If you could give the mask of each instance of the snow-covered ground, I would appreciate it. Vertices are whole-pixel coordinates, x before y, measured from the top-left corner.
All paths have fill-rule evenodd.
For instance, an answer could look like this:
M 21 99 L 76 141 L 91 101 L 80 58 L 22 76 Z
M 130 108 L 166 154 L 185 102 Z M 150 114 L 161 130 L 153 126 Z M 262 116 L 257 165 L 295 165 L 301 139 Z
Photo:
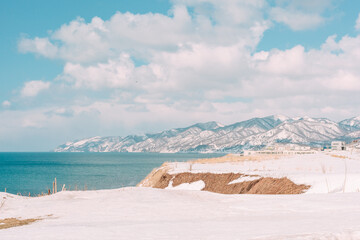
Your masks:
M 147 188 L 123 188 L 125 189 L 78 192 L 61 192 L 55 195 L 37 198 L 29 198 L 0 193 L 0 199 L 6 197 L 6 201 L 0 212 L 0 218 L 18 217 L 25 218 L 44 217 L 44 220 L 25 226 L 0 230 L 0 239 L 8 240 L 19 239 L 39 240 L 60 239 L 197 239 L 336 239 L 360 239 L 360 193 L 352 193 L 288 195 L 225 195 L 199 191 L 171 190 L 163 190 Z
M 228 195 L 199 191 L 204 185 L 204 181 L 182 184 L 174 188 L 162 189 L 144 188 L 140 187 L 93 191 L 63 192 L 48 196 L 35 198 L 22 197 L 0 192 L 0 219 L 11 218 L 43 218 L 43 220 L 24 226 L 0 230 L 0 240 L 27 239 L 31 240 L 68 239 L 180 239 L 247 239 L 291 240 L 326 239 L 360 239 L 360 159 L 358 154 L 347 152 L 331 153 L 321 153 L 314 155 L 289 156 L 276 159 L 205 164 L 172 163 L 168 166 L 173 173 L 180 172 L 238 172 L 262 176 L 281 177 L 286 176 L 296 183 L 313 185 L 306 194 L 294 195 Z M 238 182 L 254 179 L 254 177 L 234 180 Z
M 241 158 L 245 160 L 231 162 L 217 163 L 193 163 L 189 162 L 175 163 L 168 163 L 169 174 L 174 174 L 184 172 L 201 173 L 207 172 L 218 173 L 240 173 L 250 175 L 257 175 L 263 177 L 270 177 L 279 178 L 286 177 L 298 184 L 304 184 L 312 186 L 306 193 L 331 193 L 354 192 L 360 192 L 360 154 L 345 151 L 321 152 L 317 154 L 295 155 L 279 156 L 274 155 L 264 157 L 269 159 L 255 160 L 246 160 L 246 156 Z M 232 183 L 249 181 L 249 177 L 245 176 L 233 181 Z M 250 180 L 257 180 L 253 176 Z

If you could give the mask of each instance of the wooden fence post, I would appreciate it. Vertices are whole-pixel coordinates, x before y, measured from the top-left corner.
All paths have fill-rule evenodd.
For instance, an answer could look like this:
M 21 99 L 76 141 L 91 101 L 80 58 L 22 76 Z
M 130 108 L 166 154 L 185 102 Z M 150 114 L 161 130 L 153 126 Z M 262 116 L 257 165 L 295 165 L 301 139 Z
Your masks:
M 55 176 L 55 193 L 57 193 L 57 180 Z

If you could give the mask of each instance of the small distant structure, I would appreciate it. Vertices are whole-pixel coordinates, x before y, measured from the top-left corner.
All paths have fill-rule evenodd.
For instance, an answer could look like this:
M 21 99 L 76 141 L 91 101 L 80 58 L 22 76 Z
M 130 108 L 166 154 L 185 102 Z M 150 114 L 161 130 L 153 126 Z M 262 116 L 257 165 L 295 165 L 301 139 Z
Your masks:
M 346 143 L 343 141 L 332 141 L 331 144 L 331 149 L 337 151 L 341 151 L 346 150 Z
M 351 151 L 356 151 L 356 152 L 360 151 L 360 139 L 355 139 L 357 140 L 354 140 L 350 143 L 346 145 L 346 150 Z
M 331 146 L 330 145 L 326 145 L 324 146 L 323 146 L 321 150 L 324 151 L 331 151 Z

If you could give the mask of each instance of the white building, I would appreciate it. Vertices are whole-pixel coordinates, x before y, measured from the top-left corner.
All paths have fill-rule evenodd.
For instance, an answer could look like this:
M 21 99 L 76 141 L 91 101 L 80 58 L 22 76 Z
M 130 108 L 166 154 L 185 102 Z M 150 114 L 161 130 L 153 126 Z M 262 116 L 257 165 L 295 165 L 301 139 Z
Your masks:
M 333 141 L 331 144 L 331 149 L 333 150 L 342 151 L 340 150 L 345 150 L 346 148 L 346 143 L 342 141 Z

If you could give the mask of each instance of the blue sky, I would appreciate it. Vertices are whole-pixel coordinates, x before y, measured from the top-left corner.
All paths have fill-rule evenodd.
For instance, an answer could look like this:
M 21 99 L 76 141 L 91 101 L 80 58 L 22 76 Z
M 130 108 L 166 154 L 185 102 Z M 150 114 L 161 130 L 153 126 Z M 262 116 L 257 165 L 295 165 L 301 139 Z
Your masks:
M 0 47 L 0 151 L 44 151 L 49 150 L 64 142 L 87 137 L 97 136 L 136 134 L 159 131 L 168 128 L 215 120 L 226 124 L 254 117 L 278 114 L 301 116 L 326 117 L 337 120 L 359 115 L 360 68 L 358 64 L 360 56 L 360 2 L 323 0 L 315 1 L 256 0 L 252 1 L 238 0 L 217 1 L 213 0 L 181 0 L 83 1 L 15 1 L 0 2 L 0 25 L 2 34 Z
M 23 35 L 34 36 L 46 36 L 49 31 L 59 28 L 60 26 L 73 20 L 80 16 L 89 22 L 94 16 L 98 16 L 104 19 L 108 19 L 117 11 L 138 13 L 157 12 L 166 14 L 171 6 L 169 2 L 164 0 L 157 0 L 151 1 L 141 0 L 109 0 L 105 1 L 89 0 L 72 1 L 68 0 L 61 1 L 60 5 L 58 1 L 38 0 L 34 1 L 20 0 L 14 1 L 1 1 L 0 4 L 1 29 L 4 34 L 2 34 L 0 49 L 1 56 L 0 61 L 0 75 L 1 83 L 0 96 L 4 99 L 10 98 L 14 89 L 19 88 L 23 82 L 35 79 L 51 80 L 57 76 L 62 70 L 63 66 L 63 62 L 59 61 L 51 61 L 37 57 L 31 54 L 21 54 L 18 50 L 18 42 Z

